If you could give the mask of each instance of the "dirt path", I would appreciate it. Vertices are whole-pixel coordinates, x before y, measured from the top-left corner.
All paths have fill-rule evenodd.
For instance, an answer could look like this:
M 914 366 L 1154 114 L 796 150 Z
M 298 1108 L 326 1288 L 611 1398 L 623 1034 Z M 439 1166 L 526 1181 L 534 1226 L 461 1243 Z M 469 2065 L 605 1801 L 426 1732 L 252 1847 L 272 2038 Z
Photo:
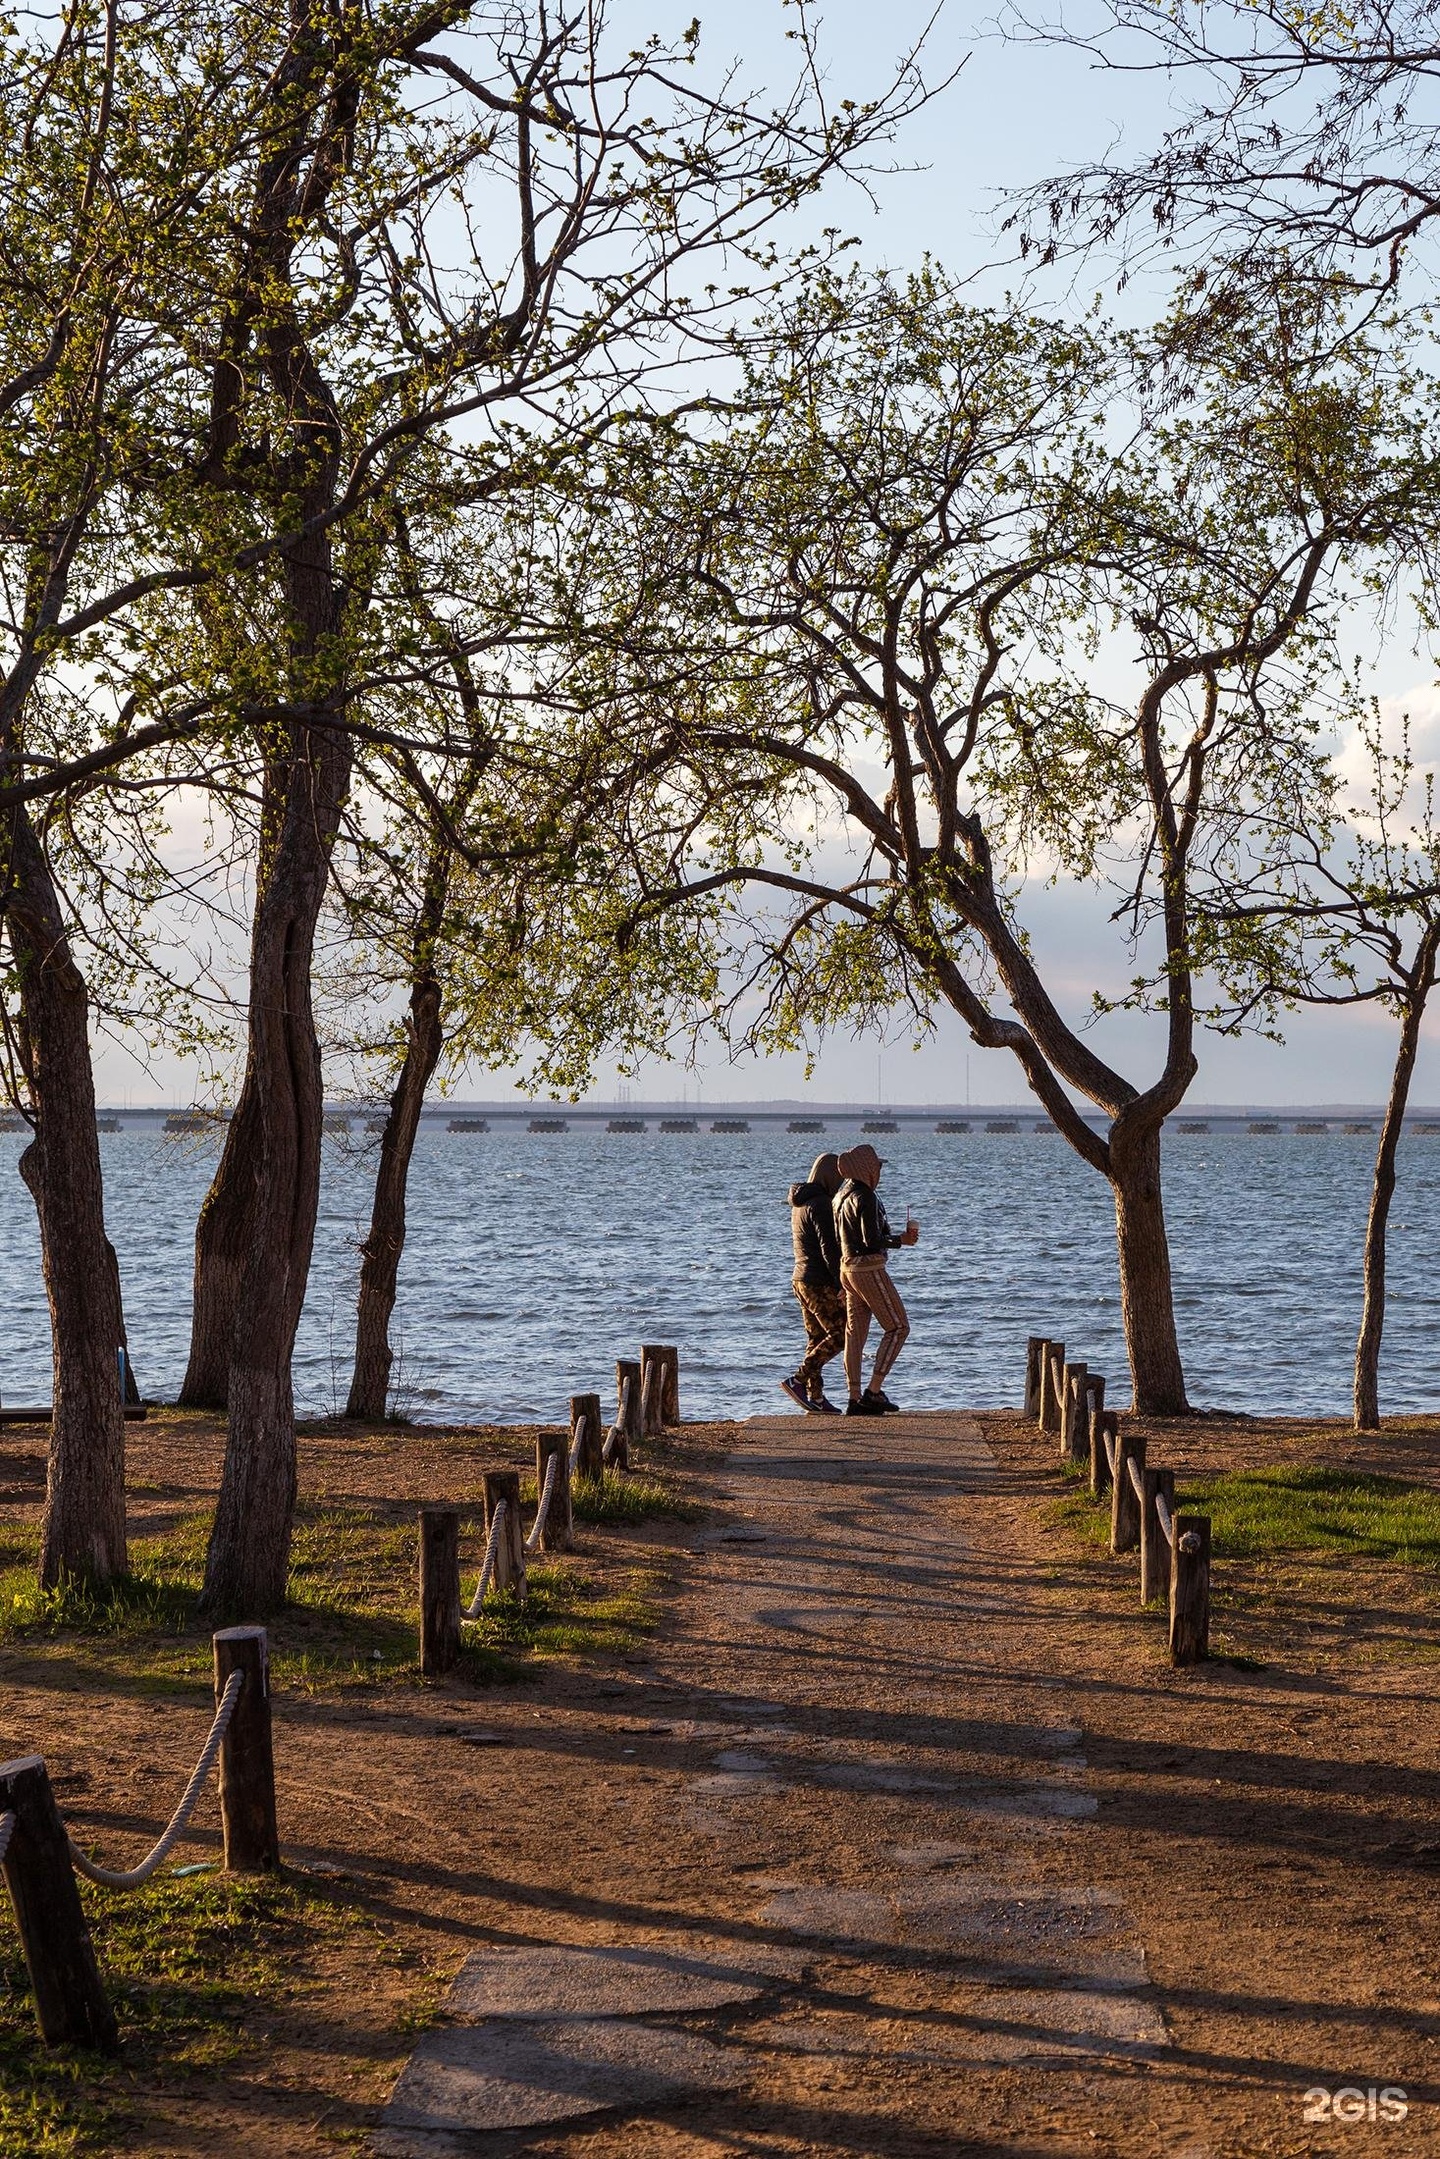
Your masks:
M 1061 1490 L 1052 1450 L 1013 1416 L 829 1424 L 792 1418 L 677 1433 L 668 1469 L 705 1519 L 583 1526 L 573 1565 L 608 1589 L 643 1569 L 662 1612 L 659 1632 L 627 1653 L 528 1666 L 518 1684 L 418 1683 L 411 1669 L 348 1685 L 295 1669 L 276 1700 L 280 1817 L 290 1879 L 334 1900 L 334 1919 L 307 1926 L 235 2020 L 233 2047 L 183 2073 L 129 2071 L 127 2120 L 113 2147 L 149 2159 L 305 2159 L 370 2145 L 399 2080 L 381 2151 L 665 2159 L 724 2153 L 1222 2159 L 1337 2152 L 1440 2153 L 1440 1619 L 1430 1575 L 1345 1556 L 1222 1563 L 1216 1646 L 1243 1659 L 1172 1673 L 1158 1617 L 1138 1613 L 1133 1566 L 1087 1548 L 1053 1515 Z M 0 1745 L 47 1752 L 76 1829 L 118 1861 L 150 1841 L 205 1725 L 203 1638 L 192 1684 L 136 1667 L 102 1635 L 13 1642 L 1 1658 Z M 345 1505 L 386 1501 L 408 1598 L 417 1498 L 466 1495 L 507 1435 L 324 1433 L 303 1439 L 304 1485 Z M 219 1437 L 177 1428 L 144 1436 L 141 1505 L 190 1512 L 213 1485 Z M 1176 1467 L 1334 1449 L 1334 1433 L 1194 1425 L 1158 1437 Z M 1310 2090 L 1375 2093 L 1376 2120 L 1304 2120 Z M 214 1796 L 205 1798 L 191 1855 L 215 1850 Z M 1380 2092 L 1405 2090 L 1403 2122 L 1379 2116 Z
M 1307 2087 L 1389 2087 L 1406 2088 L 1405 2121 L 1363 2128 L 1409 2151 L 1438 2149 L 1434 1895 L 1408 1898 L 1391 1873 L 1365 1942 L 1346 1939 L 1353 1910 L 1317 1910 L 1296 1890 L 1317 1871 L 1300 1771 L 1263 1757 L 1255 1773 L 1301 1835 L 1288 1854 L 1279 1821 L 1246 1817 L 1234 1802 L 1231 1722 L 1291 1711 L 1291 1693 L 1254 1673 L 1169 1674 L 1136 1638 L 1128 1672 L 1113 1618 L 1081 1609 L 1035 1521 L 1033 1473 L 995 1457 L 973 1420 L 948 1415 L 831 1426 L 784 1418 L 753 1425 L 723 1476 L 724 1522 L 702 1533 L 670 1641 L 631 1697 L 631 1739 L 598 1782 L 589 1837 L 575 1850 L 570 1779 L 546 1795 L 557 1843 L 550 1881 L 563 1915 L 473 1953 L 448 2004 L 452 2021 L 424 2039 L 397 2087 L 376 2149 L 391 2156 L 519 2149 L 544 2154 L 1047 2152 L 1210 2155 L 1353 2148 L 1354 2128 L 1303 2122 Z M 1402 2005 L 1375 1996 L 1397 1969 L 1384 1942 L 1413 1927 L 1431 1998 Z M 1127 1711 L 1139 1708 L 1143 1758 L 1125 1759 Z M 1210 1745 L 1175 1730 L 1211 1718 Z M 1290 1874 L 1278 1910 L 1268 1870 Z M 1414 1793 L 1435 1814 L 1435 1775 Z

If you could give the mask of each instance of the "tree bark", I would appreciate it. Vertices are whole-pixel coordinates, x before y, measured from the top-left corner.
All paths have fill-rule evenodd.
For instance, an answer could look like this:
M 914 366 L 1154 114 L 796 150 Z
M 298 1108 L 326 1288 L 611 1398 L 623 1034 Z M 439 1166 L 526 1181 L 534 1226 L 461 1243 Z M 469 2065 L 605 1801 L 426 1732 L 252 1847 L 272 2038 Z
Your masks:
M 125 1406 L 140 1406 L 142 1397 L 131 1359 L 127 1328 L 124 1319 L 123 1291 L 120 1277 L 118 1255 L 107 1237 L 107 1256 L 113 1278 L 116 1305 L 119 1316 L 118 1347 L 124 1352 L 123 1367 L 122 1401 Z
M 1172 1281 L 1162 1195 L 1160 1129 L 1149 1121 L 1135 1128 L 1119 1120 L 1111 1127 L 1109 1175 L 1114 1194 L 1123 1325 L 1131 1369 L 1135 1414 L 1178 1416 L 1189 1412 L 1174 1314 Z
M 1173 1291 L 1160 1178 L 1160 1135 L 1165 1116 L 1180 1103 L 1196 1071 L 1188 977 L 1182 966 L 1172 967 L 1167 1059 L 1161 1078 L 1142 1095 L 1075 1040 L 1045 992 L 1032 963 L 993 901 L 980 908 L 969 891 L 958 896 L 989 949 L 1020 1019 L 994 1016 L 951 958 L 929 959 L 942 990 L 981 1046 L 1007 1049 L 1018 1058 L 1032 1091 L 1080 1157 L 1105 1173 L 1114 1191 L 1123 1324 L 1137 1414 L 1184 1415 L 1188 1407 L 1173 1308 Z M 1104 1139 L 1087 1123 L 1061 1081 L 1088 1094 L 1112 1120 Z M 1177 912 L 1168 922 L 1172 952 L 1182 951 L 1183 916 Z M 931 955 L 942 945 L 937 926 L 927 946 Z M 1047 1394 L 1042 1380 L 1042 1418 Z
M 227 1407 L 234 1317 L 244 1257 L 248 1244 L 255 1172 L 253 1156 L 257 1140 L 257 1096 L 245 1090 L 227 1127 L 219 1163 L 200 1211 L 196 1230 L 190 1353 L 178 1400 L 183 1407 L 223 1410 Z
M 102 1175 L 88 1024 L 88 994 L 65 932 L 63 914 L 43 848 L 23 809 L 11 817 L 5 910 L 20 994 L 21 1052 L 34 1109 L 34 1138 L 21 1157 L 20 1172 L 35 1201 L 52 1332 L 53 1409 L 39 1575 L 46 1588 L 76 1576 L 104 1583 L 126 1572 L 125 1437 L 117 1355 L 123 1332 L 117 1267 L 105 1233 Z
M 1377 1148 L 1363 1258 L 1363 1308 L 1355 1355 L 1354 1378 L 1354 1425 L 1357 1432 L 1380 1429 L 1378 1371 L 1385 1313 L 1388 1218 L 1396 1183 L 1396 1157 L 1418 1049 L 1423 1018 L 1433 979 L 1439 930 L 1427 930 L 1402 1006 L 1402 1023 L 1389 1096 Z
M 441 992 L 433 975 L 426 971 L 412 983 L 406 1048 L 382 1136 L 369 1233 L 362 1249 L 354 1366 L 346 1413 L 349 1417 L 376 1419 L 385 1416 L 392 1360 L 388 1329 L 396 1298 L 398 1269 L 405 1242 L 408 1174 L 425 1097 L 443 1046 Z
M 265 811 L 252 936 L 246 1070 L 235 1118 L 234 1192 L 214 1230 L 219 1245 L 242 1223 L 230 1342 L 227 1449 L 201 1598 L 206 1609 L 257 1618 L 284 1601 L 297 1485 L 291 1356 L 306 1287 L 318 1209 L 324 1080 L 311 1000 L 313 943 L 354 758 L 350 737 L 339 725 L 307 725 L 303 716 L 291 721 L 281 749 L 267 744 Z M 212 386 L 212 451 L 222 471 L 235 435 L 237 386 L 257 363 L 285 421 L 278 436 L 264 439 L 265 482 L 300 535 L 281 550 L 288 686 L 294 703 L 336 722 L 344 715 L 342 646 L 347 585 L 338 577 L 326 514 L 333 506 L 343 436 L 335 399 L 308 345 L 295 302 L 294 257 L 304 219 L 319 218 L 344 161 L 341 145 L 355 118 L 359 79 L 332 70 L 336 58 L 319 9 L 298 8 L 287 58 L 275 81 L 275 126 L 261 154 L 251 235 L 228 337 Z
M 351 765 L 351 745 L 343 731 L 296 729 L 286 783 L 286 802 L 275 852 L 258 899 L 252 940 L 247 1067 L 235 1119 L 254 1133 L 244 1148 L 251 1173 L 243 1184 L 246 1244 L 238 1265 L 230 1346 L 227 1451 L 201 1598 L 206 1610 L 263 1614 L 284 1601 L 297 1485 L 291 1360 L 309 1269 L 318 1206 L 323 1114 L 323 1070 L 312 1010 L 311 967 L 314 937 Z

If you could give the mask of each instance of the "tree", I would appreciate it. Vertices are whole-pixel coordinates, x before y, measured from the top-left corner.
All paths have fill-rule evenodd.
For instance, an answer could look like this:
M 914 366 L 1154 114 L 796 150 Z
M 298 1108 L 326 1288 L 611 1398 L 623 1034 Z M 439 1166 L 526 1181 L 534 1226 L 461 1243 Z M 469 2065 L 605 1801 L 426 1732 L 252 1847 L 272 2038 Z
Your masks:
M 432 523 L 421 548 L 407 525 L 401 531 L 406 593 L 433 649 L 449 663 L 426 684 L 366 701 L 386 740 L 361 747 L 361 775 L 334 868 L 334 890 L 347 941 L 346 962 L 326 983 L 327 998 L 370 1092 L 377 1063 L 392 1085 L 381 1135 L 369 1230 L 361 1249 L 355 1356 L 346 1414 L 375 1419 L 386 1414 L 392 1358 L 389 1334 L 405 1240 L 407 1181 L 425 1095 L 436 1075 L 529 1059 L 532 1084 L 575 1097 L 584 1087 L 602 1050 L 624 1063 L 663 1048 L 677 1001 L 715 992 L 707 959 L 662 915 L 618 945 L 627 903 L 624 808 L 589 755 L 580 712 L 553 669 L 538 696 L 523 624 L 524 594 L 536 571 L 537 535 L 522 503 L 517 514 L 455 520 L 441 547 Z M 442 618 L 424 596 L 421 553 L 434 580 L 440 551 L 449 554 L 448 582 L 484 596 Z M 433 750 L 406 747 L 401 737 L 421 696 L 437 703 Z M 379 1003 L 378 1030 L 358 1031 L 358 1015 Z
M 187 122 L 210 93 L 229 122 L 222 84 L 206 79 L 206 39 L 198 10 L 182 25 L 162 6 L 138 18 L 112 1 L 105 7 L 80 6 L 5 45 L 0 78 L 0 551 L 5 647 L 0 692 L 0 876 L 9 959 L 7 1025 L 12 1092 L 34 1128 L 20 1168 L 36 1204 L 54 1351 L 53 1414 L 39 1576 L 49 1586 L 82 1574 L 104 1582 L 126 1568 L 124 1437 L 115 1350 L 125 1336 L 115 1255 L 106 1237 L 89 1040 L 90 1001 L 73 942 L 74 925 L 36 806 L 96 762 L 87 736 L 98 720 L 74 684 L 122 649 L 103 640 L 154 575 L 154 547 L 173 504 L 173 414 L 167 405 L 167 318 L 174 287 L 195 274 L 195 206 L 205 198 L 220 119 L 197 133 Z M 100 693 L 101 737 L 131 731 L 133 709 Z
M 1275 0 L 1200 5 L 1200 0 L 1103 0 L 1082 28 L 1061 19 L 1037 23 L 1015 9 L 1012 34 L 1069 44 L 1109 71 L 1153 73 L 1196 89 L 1190 107 L 1153 150 L 1132 163 L 1110 158 L 1049 179 L 1029 191 L 1017 213 L 1026 252 L 1049 259 L 1069 244 L 1119 244 L 1132 259 L 1176 250 L 1195 257 L 1198 289 L 1235 279 L 1343 275 L 1365 286 L 1395 287 L 1440 208 L 1440 152 L 1429 106 L 1436 63 L 1435 16 L 1423 0 L 1361 0 L 1359 5 L 1294 8 Z
M 208 443 L 195 475 L 198 501 L 253 533 L 257 621 L 279 612 L 285 635 L 270 659 L 248 646 L 201 687 L 219 704 L 259 700 L 268 716 L 255 741 L 266 772 L 249 973 L 246 1068 L 219 1167 L 197 1226 L 194 1335 L 184 1399 L 227 1402 L 230 1434 L 203 1595 L 208 1609 L 265 1610 L 284 1595 L 296 1479 L 290 1361 L 307 1275 L 318 1200 L 323 1085 L 311 982 L 315 932 L 352 776 L 358 683 L 384 644 L 393 517 L 423 449 L 446 441 L 451 501 L 479 500 L 511 484 L 519 455 L 537 440 L 551 459 L 564 457 L 563 401 L 575 400 L 585 436 L 735 312 L 733 289 L 682 290 L 682 276 L 770 276 L 775 219 L 891 127 L 922 94 L 912 62 L 879 102 L 826 109 L 805 28 L 800 87 L 778 110 L 762 107 L 695 75 L 695 34 L 634 46 L 609 29 L 602 11 L 419 3 L 370 20 L 309 5 L 253 34 L 264 103 L 245 207 L 218 267 L 216 304 L 196 324 L 189 357 L 208 382 Z
M 608 650 L 610 712 L 623 712 L 634 777 L 671 849 L 668 878 L 641 884 L 634 914 L 728 899 L 725 948 L 736 989 L 728 1011 L 748 1042 L 791 1046 L 836 1025 L 866 1025 L 907 1003 L 919 1024 L 948 1003 L 982 1046 L 1009 1049 L 1059 1130 L 1114 1190 L 1122 1306 L 1138 1410 L 1174 1414 L 1185 1408 L 1160 1181 L 1160 1131 L 1196 1072 L 1191 861 L 1233 844 L 1249 813 L 1319 758 L 1311 694 L 1329 670 L 1346 558 L 1397 529 L 1429 475 L 1421 418 L 1379 352 L 1358 344 L 1336 354 L 1324 304 L 1236 312 L 1190 377 L 1172 373 L 1137 439 L 1122 450 L 1104 438 L 1123 396 L 1144 397 L 1122 351 L 1095 332 L 967 306 L 933 274 L 901 287 L 820 280 L 779 322 L 771 367 L 752 366 L 737 405 L 706 432 L 636 436 L 629 461 L 605 456 L 577 525 L 570 637 Z M 1166 1026 L 1162 1069 L 1144 1085 L 1115 1070 L 1056 1006 L 1024 932 L 1024 877 L 1036 872 L 1115 882 L 1136 929 L 1151 895 Z M 1097 1135 L 1075 1105 L 1077 1094 L 1104 1110 L 1109 1130 Z
M 1286 1007 L 1380 1005 L 1399 1020 L 1391 1082 L 1376 1148 L 1362 1264 L 1363 1302 L 1354 1360 L 1353 1406 L 1356 1431 L 1379 1429 L 1379 1368 L 1386 1307 L 1387 1230 L 1397 1179 L 1397 1158 L 1426 1008 L 1440 971 L 1440 836 L 1435 827 L 1432 774 L 1419 783 L 1406 732 L 1399 751 L 1386 750 L 1378 712 L 1369 712 L 1354 737 L 1365 761 L 1366 782 L 1351 785 L 1335 766 L 1285 803 L 1285 815 L 1257 831 L 1252 854 L 1203 901 L 1199 930 L 1215 972 L 1232 986 L 1232 1004 L 1216 1020 L 1235 1029 Z

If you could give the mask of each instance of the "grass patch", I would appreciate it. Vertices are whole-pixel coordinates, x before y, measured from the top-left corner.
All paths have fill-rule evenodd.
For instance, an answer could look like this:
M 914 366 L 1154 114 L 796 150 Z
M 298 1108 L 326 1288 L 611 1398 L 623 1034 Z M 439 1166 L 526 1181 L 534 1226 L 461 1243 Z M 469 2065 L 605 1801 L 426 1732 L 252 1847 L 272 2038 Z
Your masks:
M 1047 1509 L 1047 1519 L 1055 1525 L 1069 1530 L 1094 1547 L 1109 1551 L 1111 1508 L 1108 1494 L 1101 1500 L 1092 1499 L 1086 1486 L 1069 1490 L 1062 1497 L 1051 1502 Z
M 607 1472 L 599 1478 L 580 1476 L 572 1482 L 572 1505 L 575 1518 L 584 1522 L 637 1524 L 651 1518 L 666 1517 L 687 1521 L 699 1519 L 705 1510 L 699 1504 L 683 1499 L 674 1486 L 665 1479 L 650 1475 Z
M 73 1633 L 132 1639 L 181 1636 L 194 1628 L 203 1561 L 203 1540 L 198 1543 L 198 1557 L 189 1565 L 173 1549 L 185 1540 L 183 1531 L 164 1538 L 138 1540 L 132 1545 L 130 1574 L 102 1588 L 84 1581 L 70 1581 L 53 1590 L 42 1589 L 36 1579 L 39 1551 L 39 1530 L 10 1532 L 0 1552 L 0 1642 L 49 1637 Z M 208 1532 L 208 1517 L 200 1528 Z
M 51 2055 L 40 2043 L 20 1946 L 8 1905 L 0 1917 L 0 2155 L 12 2159 L 112 2150 L 115 2130 L 133 2120 L 136 2077 L 170 2084 L 209 2074 L 243 2052 L 245 2013 L 260 1996 L 272 2001 L 294 1991 L 316 1938 L 364 1922 L 334 1891 L 316 1891 L 282 1880 L 182 1881 L 160 1876 L 140 1890 L 113 1893 L 86 1885 L 83 1898 L 120 2031 L 121 2053 L 112 2059 L 74 2051 Z
M 617 1592 L 598 1594 L 593 1583 L 577 1569 L 540 1566 L 528 1570 L 528 1595 L 523 1605 L 510 1594 L 487 1603 L 481 1617 L 465 1629 L 468 1653 L 512 1655 L 525 1651 L 537 1656 L 625 1654 L 653 1631 L 659 1619 L 658 1595 L 663 1579 L 655 1569 L 634 1569 Z
M 271 1667 L 277 1681 L 309 1688 L 341 1682 L 368 1683 L 399 1666 L 414 1666 L 418 1654 L 413 1523 L 378 1508 L 301 1507 L 296 1514 L 288 1607 L 271 1622 Z M 0 1574 L 0 1641 L 95 1645 L 101 1664 L 116 1665 L 136 1684 L 160 1684 L 209 1679 L 211 1621 L 198 1610 L 211 1515 L 191 1516 L 161 1536 L 132 1540 L 130 1572 L 102 1589 L 80 1580 L 47 1592 L 35 1580 L 38 1539 L 24 1562 Z
M 1272 1553 L 1302 1551 L 1375 1559 L 1440 1571 L 1440 1495 L 1428 1486 L 1385 1476 L 1297 1465 L 1287 1465 L 1236 1472 L 1187 1483 L 1176 1499 L 1179 1509 L 1210 1514 L 1215 1553 L 1227 1557 L 1263 1557 Z
M 1387 1476 L 1299 1465 L 1279 1465 L 1189 1481 L 1177 1491 L 1176 1510 L 1209 1514 L 1216 1558 L 1260 1558 L 1290 1552 L 1309 1552 L 1389 1561 L 1440 1572 L 1440 1496 L 1431 1487 Z M 1077 1488 L 1049 1503 L 1047 1518 L 1096 1548 L 1108 1549 L 1111 1510 L 1108 1495 L 1099 1502 Z
M 270 1622 L 271 1668 L 277 1683 L 305 1692 L 389 1682 L 419 1683 L 415 1511 L 409 1503 L 338 1505 L 329 1500 L 297 1510 L 287 1607 Z M 0 1642 L 45 1644 L 72 1662 L 81 1654 L 92 1675 L 121 1680 L 129 1690 L 175 1692 L 209 1681 L 211 1620 L 198 1609 L 211 1517 L 197 1512 L 159 1536 L 132 1541 L 130 1575 L 102 1590 L 81 1581 L 43 1592 L 34 1579 L 39 1540 L 33 1531 L 11 1539 L 3 1554 L 11 1563 L 0 1577 Z M 520 1678 L 523 1656 L 623 1654 L 656 1624 L 658 1574 L 630 1573 L 619 1590 L 603 1590 L 572 1564 L 531 1566 L 526 1607 L 497 1602 L 467 1634 L 467 1675 L 481 1684 Z M 689 1518 L 700 1513 L 660 1477 L 609 1475 L 576 1483 L 576 1512 L 585 1522 L 633 1524 L 659 1514 Z M 485 1533 L 479 1510 L 461 1519 L 462 1595 L 471 1595 Z

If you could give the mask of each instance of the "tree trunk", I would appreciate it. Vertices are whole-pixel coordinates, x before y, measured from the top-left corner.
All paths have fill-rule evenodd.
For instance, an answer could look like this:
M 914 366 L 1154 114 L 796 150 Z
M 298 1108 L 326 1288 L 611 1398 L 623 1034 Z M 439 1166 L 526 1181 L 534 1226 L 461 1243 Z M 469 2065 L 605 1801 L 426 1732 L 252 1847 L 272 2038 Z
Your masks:
M 408 1174 L 427 1088 L 444 1045 L 440 987 L 432 975 L 423 974 L 412 984 L 406 1048 L 382 1138 L 369 1233 L 362 1250 L 354 1366 L 346 1413 L 349 1417 L 376 1419 L 385 1416 L 392 1360 L 388 1329 L 396 1298 L 398 1271 L 406 1234 L 406 1198 Z
M 35 1201 L 52 1332 L 53 1410 L 39 1569 L 41 1585 L 52 1588 L 71 1576 L 105 1582 L 126 1572 L 125 1438 L 117 1353 L 123 1335 L 118 1272 L 104 1229 L 103 1185 L 88 1027 L 88 994 L 65 933 L 64 918 L 43 849 L 23 810 L 15 810 L 11 823 L 6 918 L 19 982 L 22 1056 L 34 1107 L 34 1138 L 21 1157 L 20 1172 Z
M 1396 1183 L 1396 1155 L 1417 1054 L 1434 961 L 1434 938 L 1427 933 L 1428 965 L 1423 947 L 1404 1007 L 1390 1093 L 1378 1143 L 1363 1258 L 1363 1308 L 1355 1355 L 1354 1378 L 1354 1426 L 1360 1432 L 1380 1429 L 1378 1376 L 1386 1297 L 1386 1245 L 1388 1218 Z
M 227 1406 L 234 1316 L 244 1258 L 249 1243 L 251 1206 L 255 1179 L 254 1151 L 258 1142 L 256 1097 L 248 1086 L 248 1078 L 227 1128 L 220 1159 L 199 1214 L 196 1228 L 190 1353 L 178 1400 L 182 1407 L 224 1410 Z
M 1161 1185 L 1160 1127 L 1151 1123 L 1131 1131 L 1117 1119 L 1110 1134 L 1110 1174 L 1115 1200 L 1122 1314 L 1132 1378 L 1134 1409 L 1140 1415 L 1184 1415 L 1189 1409 L 1175 1323 L 1170 1264 Z
M 125 1406 L 140 1406 L 142 1397 L 131 1361 L 127 1330 L 125 1324 L 122 1286 L 120 1277 L 118 1255 L 107 1237 L 106 1246 L 108 1261 L 113 1278 L 116 1307 L 119 1314 L 118 1347 L 124 1352 L 123 1367 L 122 1401 Z
M 968 888 L 958 887 L 957 904 L 986 942 L 1021 1020 L 994 1016 L 954 962 L 944 956 L 943 932 L 935 925 L 929 951 L 915 956 L 934 968 L 942 989 L 981 1046 L 1007 1049 L 1017 1057 L 1031 1090 L 1080 1157 L 1109 1178 L 1115 1201 L 1122 1313 L 1136 1412 L 1154 1415 L 1186 1414 L 1188 1406 L 1176 1327 L 1160 1172 L 1160 1136 L 1165 1116 L 1179 1104 L 1194 1074 L 1188 980 L 1178 966 L 1171 969 L 1171 1015 L 1166 1067 L 1159 1082 L 1140 1099 L 1084 1045 L 1075 1043 L 994 903 L 978 909 Z M 1066 1087 L 1085 1092 L 1112 1117 L 1106 1140 L 1087 1122 Z M 1171 925 L 1171 952 L 1176 952 L 1178 931 Z M 1042 1420 L 1048 1389 L 1042 1384 Z
M 285 1596 L 295 1500 L 296 1467 L 291 1358 L 306 1286 L 318 1208 L 324 1081 L 310 993 L 313 940 L 351 765 L 350 741 L 341 731 L 296 729 L 286 781 L 286 800 L 275 849 L 257 901 L 252 941 L 247 1067 L 234 1122 L 243 1126 L 233 1157 L 237 1190 L 226 1202 L 245 1223 L 245 1241 L 236 1266 L 228 1384 L 229 1429 L 221 1489 L 209 1548 L 202 1602 L 209 1612 L 237 1610 L 252 1618 L 276 1607 Z

